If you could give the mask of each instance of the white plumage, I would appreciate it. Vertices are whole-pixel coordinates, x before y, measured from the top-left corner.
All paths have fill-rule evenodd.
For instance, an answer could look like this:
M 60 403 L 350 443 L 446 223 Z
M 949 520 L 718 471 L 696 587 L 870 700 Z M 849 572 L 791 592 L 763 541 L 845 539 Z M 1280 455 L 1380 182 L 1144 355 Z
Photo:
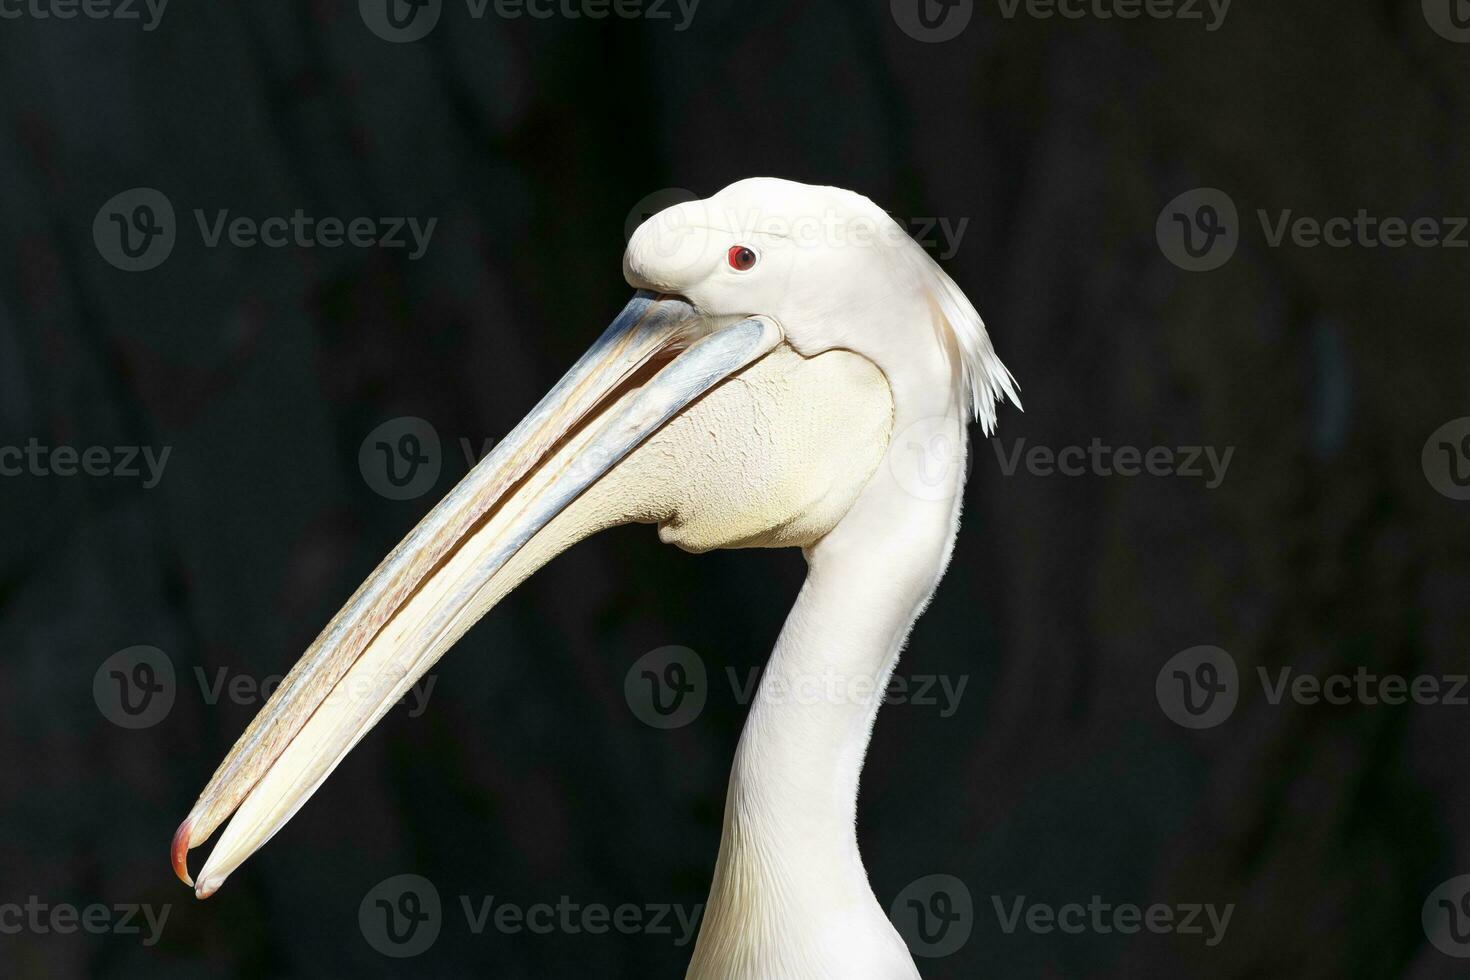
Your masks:
M 383 712 L 479 618 L 550 558 L 598 529 L 629 522 L 657 523 L 662 540 L 696 552 L 719 547 L 802 547 L 810 571 L 768 663 L 733 761 L 719 859 L 688 976 L 693 980 L 909 980 L 919 974 L 867 881 L 854 833 L 859 776 L 881 695 L 911 628 L 941 577 L 955 539 L 963 484 L 964 422 L 973 415 L 991 432 L 998 402 L 1017 395 L 976 311 L 951 279 L 876 205 L 851 191 L 755 178 L 656 215 L 635 232 L 624 258 L 625 277 L 640 293 L 592 350 L 505 441 L 400 544 L 319 637 L 224 762 L 175 837 L 174 862 L 187 881 L 186 855 L 235 811 L 195 888 L 204 898 L 290 818 Z M 909 432 L 950 432 L 954 457 L 938 470 Z

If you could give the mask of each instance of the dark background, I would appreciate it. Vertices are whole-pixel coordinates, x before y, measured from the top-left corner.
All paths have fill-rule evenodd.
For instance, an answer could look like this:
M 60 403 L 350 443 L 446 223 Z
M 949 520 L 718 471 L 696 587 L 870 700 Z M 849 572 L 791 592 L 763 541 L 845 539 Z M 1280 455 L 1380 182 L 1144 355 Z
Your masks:
M 466 470 L 458 440 L 499 439 L 626 301 L 618 266 L 630 207 L 664 187 L 710 194 L 740 176 L 769 175 L 858 189 L 900 217 L 969 221 L 947 268 L 978 306 L 1027 406 L 1001 411 L 999 445 L 1236 446 L 1226 480 L 1005 475 L 978 430 L 956 557 L 898 670 L 968 683 L 956 712 L 898 703 L 880 713 L 860 802 L 860 840 L 881 903 L 930 873 L 960 877 L 976 902 L 972 937 L 955 955 L 918 961 L 925 977 L 1441 977 L 1461 968 L 1427 941 L 1420 908 L 1441 881 L 1468 871 L 1470 707 L 1269 704 L 1255 669 L 1448 675 L 1467 670 L 1470 505 L 1435 492 L 1419 461 L 1430 433 L 1470 411 L 1467 250 L 1270 247 L 1254 212 L 1418 217 L 1468 214 L 1470 48 L 1432 32 L 1418 1 L 1236 3 L 1217 32 L 1198 21 L 1007 18 L 988 0 L 957 39 L 923 44 L 900 29 L 885 0 L 703 1 L 685 32 L 669 21 L 471 18 L 453 1 L 425 40 L 395 45 L 372 35 L 352 3 L 174 4 L 154 31 L 112 20 L 0 19 L 0 446 L 172 446 L 163 480 L 28 474 L 0 481 L 0 902 L 172 904 L 158 944 L 127 934 L 0 933 L 0 976 L 681 976 L 691 950 L 662 935 L 472 934 L 457 900 L 698 905 L 717 852 L 726 775 L 745 710 L 722 677 L 762 664 L 804 573 L 797 552 L 678 553 L 644 527 L 608 532 L 554 561 L 441 661 L 425 715 L 390 714 L 280 835 L 204 904 L 171 875 L 168 838 L 259 703 L 205 702 L 193 671 L 261 679 L 285 670 L 373 565 Z M 250 215 L 438 217 L 429 253 L 415 263 L 402 250 L 203 247 L 192 209 Z M 1004 933 L 991 899 L 1086 903 L 1095 893 L 1114 903 L 1236 903 L 1227 937 Z M 623 699 L 623 678 L 637 657 L 671 643 L 696 649 L 715 679 L 702 717 L 668 733 L 641 724 Z M 1182 272 L 1159 250 L 1154 224 L 1166 202 L 1201 185 L 1224 189 L 1241 209 L 1240 250 L 1217 272 Z M 447 907 L 440 939 L 413 960 L 382 957 L 359 930 L 359 902 L 382 879 L 411 871 L 432 880 Z M 1171 655 L 1204 643 L 1229 650 L 1243 675 L 1239 707 L 1220 727 L 1191 732 L 1166 718 L 1154 678 Z M 115 193 L 156 187 L 178 210 L 179 243 L 150 272 L 119 272 L 94 246 L 92 219 Z M 442 476 L 422 498 L 389 501 L 365 482 L 357 452 L 371 429 L 399 415 L 428 419 L 444 441 Z M 160 648 L 178 671 L 176 704 L 155 726 L 126 731 L 100 711 L 92 679 L 109 655 L 138 644 Z

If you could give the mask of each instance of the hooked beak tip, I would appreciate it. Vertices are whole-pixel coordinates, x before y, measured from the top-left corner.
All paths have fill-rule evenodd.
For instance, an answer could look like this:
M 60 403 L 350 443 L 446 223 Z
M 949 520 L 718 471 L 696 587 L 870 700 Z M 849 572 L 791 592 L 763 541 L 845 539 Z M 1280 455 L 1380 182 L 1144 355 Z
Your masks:
M 189 848 L 189 842 L 192 829 L 192 819 L 186 819 L 177 829 L 173 838 L 171 848 L 171 858 L 174 871 L 177 876 L 185 885 L 193 887 L 195 883 L 188 870 L 187 859 Z

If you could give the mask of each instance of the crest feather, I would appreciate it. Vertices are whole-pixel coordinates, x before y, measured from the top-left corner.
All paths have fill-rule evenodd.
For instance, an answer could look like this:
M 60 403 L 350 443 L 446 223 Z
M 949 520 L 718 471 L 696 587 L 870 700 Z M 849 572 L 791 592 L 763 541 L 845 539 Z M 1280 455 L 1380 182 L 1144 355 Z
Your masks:
M 958 352 L 962 384 L 969 394 L 971 412 L 987 436 L 994 433 L 997 423 L 997 404 L 1007 398 L 1019 409 L 1023 410 L 1014 378 L 999 358 L 980 315 L 956 283 L 918 243 L 910 240 L 907 247 L 899 248 L 908 271 L 919 284 L 934 308 L 941 329 L 947 326 L 951 344 L 945 346 Z

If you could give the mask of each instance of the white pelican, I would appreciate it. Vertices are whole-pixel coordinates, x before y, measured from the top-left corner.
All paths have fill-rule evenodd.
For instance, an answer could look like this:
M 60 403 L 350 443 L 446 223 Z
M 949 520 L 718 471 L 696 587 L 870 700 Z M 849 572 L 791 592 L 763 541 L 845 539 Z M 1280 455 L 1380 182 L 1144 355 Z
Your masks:
M 887 980 L 918 977 L 912 958 L 871 890 L 857 845 L 855 822 L 859 775 L 883 690 L 912 626 L 939 582 L 955 541 L 964 479 L 963 454 L 938 468 L 920 441 L 948 436 L 952 453 L 966 452 L 965 425 L 972 413 L 991 433 L 999 400 L 1019 400 L 976 311 L 957 286 L 887 214 L 858 193 L 772 179 L 750 179 L 657 214 L 638 228 L 624 253 L 624 276 L 637 293 L 605 333 L 505 440 L 438 504 L 386 558 L 321 633 L 229 753 L 179 828 L 171 851 L 176 872 L 204 899 L 290 819 L 370 728 L 477 620 L 546 561 L 597 530 L 631 522 L 656 523 L 661 540 L 695 553 L 722 547 L 801 547 L 809 572 L 772 653 L 735 754 L 711 891 L 687 976 L 696 980 Z M 234 813 L 194 884 L 186 857 Z

